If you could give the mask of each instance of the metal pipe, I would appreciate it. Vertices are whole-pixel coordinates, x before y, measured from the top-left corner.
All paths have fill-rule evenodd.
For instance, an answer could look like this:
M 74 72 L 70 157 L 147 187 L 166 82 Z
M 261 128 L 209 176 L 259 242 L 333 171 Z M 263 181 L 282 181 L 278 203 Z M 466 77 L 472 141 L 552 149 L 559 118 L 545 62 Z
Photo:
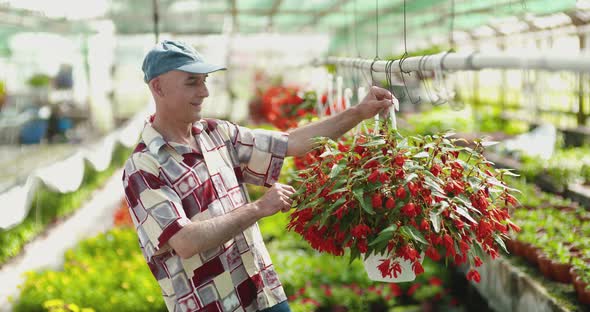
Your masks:
M 428 57 L 422 60 L 421 70 L 435 70 L 441 67 L 446 70 L 470 70 L 493 69 L 522 69 L 556 71 L 590 72 L 590 57 L 581 55 L 551 55 L 535 54 L 519 55 L 512 53 L 482 53 L 478 52 L 470 53 L 445 53 L 447 52 L 428 56 Z M 339 57 L 327 57 L 323 63 L 328 64 L 346 66 L 370 70 L 373 61 L 366 59 L 345 58 Z M 405 71 L 418 71 L 422 56 L 410 57 L 404 60 L 401 68 Z M 387 61 L 382 60 L 374 62 L 373 69 L 376 72 L 385 72 L 385 66 Z M 400 72 L 399 60 L 395 60 L 391 68 L 391 72 Z

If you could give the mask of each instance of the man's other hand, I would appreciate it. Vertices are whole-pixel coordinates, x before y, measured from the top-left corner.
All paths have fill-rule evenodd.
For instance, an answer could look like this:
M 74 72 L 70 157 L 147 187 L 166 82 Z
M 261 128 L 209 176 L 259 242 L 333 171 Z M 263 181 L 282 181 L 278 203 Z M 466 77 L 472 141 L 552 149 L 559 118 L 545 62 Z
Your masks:
M 291 186 L 279 183 L 275 183 L 260 199 L 256 201 L 257 208 L 262 217 L 270 216 L 280 211 L 286 212 L 290 210 L 293 200 L 290 198 L 295 191 L 293 187 Z
M 363 120 L 370 118 L 383 111 L 390 108 L 394 97 L 391 92 L 385 89 L 376 86 L 372 86 L 368 93 L 365 97 L 356 107 L 359 113 Z

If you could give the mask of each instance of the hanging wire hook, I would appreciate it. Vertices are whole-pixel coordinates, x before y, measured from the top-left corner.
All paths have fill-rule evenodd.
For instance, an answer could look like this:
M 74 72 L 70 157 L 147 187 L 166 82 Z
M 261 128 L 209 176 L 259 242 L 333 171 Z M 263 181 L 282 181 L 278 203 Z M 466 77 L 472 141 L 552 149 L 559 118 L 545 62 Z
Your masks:
M 388 85 L 389 90 L 398 100 L 399 101 L 403 100 L 406 96 L 406 95 L 402 90 L 400 95 L 399 96 L 395 94 L 392 81 L 392 68 L 393 64 L 396 60 L 392 59 L 388 61 L 387 62 L 385 66 L 386 81 Z
M 376 84 L 375 85 L 375 80 L 373 75 L 374 69 L 374 67 L 373 67 L 376 61 L 377 62 L 379 60 L 378 57 L 375 57 L 370 66 L 371 82 L 371 86 L 375 86 Z
M 422 81 L 423 85 L 428 97 L 431 104 L 435 106 L 440 105 L 446 102 L 446 101 L 437 95 L 437 99 L 435 100 L 429 87 L 426 81 L 426 77 L 423 72 L 425 71 L 425 65 L 429 55 L 423 55 L 420 59 L 419 61 L 417 74 Z
M 405 80 L 404 73 L 409 74 L 411 74 L 411 72 L 407 72 L 403 71 L 402 65 L 405 60 L 408 56 L 407 52 L 405 52 L 402 57 L 399 61 L 398 65 L 400 70 L 400 75 L 402 79 L 406 93 L 410 100 L 412 104 L 417 104 L 421 102 L 421 99 L 419 95 L 415 101 L 412 97 L 408 89 L 407 84 Z

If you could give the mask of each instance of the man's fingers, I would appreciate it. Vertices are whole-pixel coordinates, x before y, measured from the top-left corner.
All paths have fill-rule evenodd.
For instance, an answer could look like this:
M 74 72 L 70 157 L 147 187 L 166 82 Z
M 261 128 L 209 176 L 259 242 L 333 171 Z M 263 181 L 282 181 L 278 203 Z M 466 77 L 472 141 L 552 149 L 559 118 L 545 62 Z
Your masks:
M 282 198 L 283 208 L 282 206 L 281 210 L 286 209 L 291 207 L 291 203 L 283 199 Z
M 281 199 L 286 201 L 290 204 L 294 203 L 293 202 L 293 198 L 292 200 L 289 196 L 285 195 L 281 195 Z
M 373 94 L 377 99 L 377 100 L 388 99 L 393 99 L 393 94 L 392 96 L 391 92 L 386 89 L 381 88 L 376 86 L 371 87 L 371 91 Z
M 283 189 L 282 191 L 281 189 L 281 193 L 285 194 L 289 196 L 290 196 L 294 194 L 294 190 L 287 189 Z
M 286 190 L 288 190 L 292 193 L 295 193 L 296 191 L 293 187 L 289 185 L 285 185 Z
M 387 99 L 383 100 L 378 101 L 380 107 L 383 108 L 387 108 L 393 105 L 392 101 Z

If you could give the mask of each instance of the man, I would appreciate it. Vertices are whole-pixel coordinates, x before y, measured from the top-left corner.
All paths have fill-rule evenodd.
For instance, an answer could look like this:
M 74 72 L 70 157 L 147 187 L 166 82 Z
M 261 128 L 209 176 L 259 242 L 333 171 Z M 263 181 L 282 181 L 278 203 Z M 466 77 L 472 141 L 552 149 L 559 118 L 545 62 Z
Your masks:
M 226 121 L 200 118 L 204 99 L 209 95 L 206 83 L 207 74 L 226 68 L 206 63 L 192 47 L 177 41 L 165 41 L 155 46 L 146 56 L 143 65 L 144 78 L 155 100 L 156 112 L 146 123 L 140 142 L 125 166 L 123 182 L 132 217 L 136 226 L 142 251 L 151 270 L 161 287 L 168 311 L 289 311 L 286 296 L 272 264 L 256 222 L 261 218 L 290 210 L 294 189 L 290 186 L 276 183 L 285 156 L 302 156 L 312 148 L 312 138 L 318 136 L 337 138 L 363 120 L 371 117 L 391 105 L 392 95 L 386 90 L 374 87 L 360 104 L 337 115 L 285 133 L 262 130 L 251 130 Z M 244 182 L 271 187 L 259 200 L 249 203 Z

